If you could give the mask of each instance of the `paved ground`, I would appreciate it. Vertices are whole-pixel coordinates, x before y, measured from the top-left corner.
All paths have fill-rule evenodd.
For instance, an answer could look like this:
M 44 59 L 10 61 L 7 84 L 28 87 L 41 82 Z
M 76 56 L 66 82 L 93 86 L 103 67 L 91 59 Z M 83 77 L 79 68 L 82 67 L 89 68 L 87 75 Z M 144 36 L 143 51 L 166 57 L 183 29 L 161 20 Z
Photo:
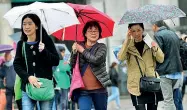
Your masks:
M 131 110 L 135 110 L 133 106 L 132 107 L 132 103 L 130 97 L 131 96 L 121 96 L 121 101 L 120 99 L 121 103 L 120 101 L 121 105 L 121 109 L 120 110 Z M 115 103 L 114 102 L 110 102 L 112 103 L 109 103 L 108 108 L 108 110 L 118 110 L 120 109 L 116 109 L 115 107 Z M 184 110 L 187 110 L 187 103 L 186 105 L 187 101 L 187 93 L 184 97 L 183 104 Z M 158 108 L 158 110 L 164 110 L 162 109 L 163 103 L 161 103 L 163 102 L 159 103 Z M 19 109 L 15 109 L 13 110 L 17 110 Z
M 122 96 L 121 99 L 121 103 L 120 101 L 121 105 L 121 109 L 119 110 L 135 110 L 133 106 L 132 107 L 132 103 L 131 100 L 129 96 Z M 108 110 L 117 110 L 115 107 L 115 103 L 113 102 L 111 102 L 108 107 Z M 186 105 L 187 101 L 187 93 L 184 98 L 183 103 L 184 110 L 187 110 L 187 103 Z M 163 110 L 162 107 L 163 107 L 163 103 L 161 103 L 163 102 L 159 103 L 158 108 L 158 110 Z

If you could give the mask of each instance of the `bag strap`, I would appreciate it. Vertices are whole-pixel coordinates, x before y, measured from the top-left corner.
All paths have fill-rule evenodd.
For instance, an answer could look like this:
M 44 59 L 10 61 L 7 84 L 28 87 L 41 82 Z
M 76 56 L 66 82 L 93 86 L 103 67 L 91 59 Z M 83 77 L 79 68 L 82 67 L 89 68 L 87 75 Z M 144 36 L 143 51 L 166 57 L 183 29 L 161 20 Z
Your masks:
M 26 65 L 27 71 L 28 74 L 28 66 L 26 54 L 25 46 L 25 42 L 23 42 L 22 47 L 22 55 L 24 56 Z
M 144 76 L 141 69 L 137 56 L 135 56 L 139 69 L 142 76 L 144 77 Z
M 140 70 L 142 76 L 145 77 L 147 76 L 145 74 L 144 76 L 140 66 L 139 62 L 136 55 L 135 57 Z M 155 77 L 157 78 L 156 71 L 155 73 Z

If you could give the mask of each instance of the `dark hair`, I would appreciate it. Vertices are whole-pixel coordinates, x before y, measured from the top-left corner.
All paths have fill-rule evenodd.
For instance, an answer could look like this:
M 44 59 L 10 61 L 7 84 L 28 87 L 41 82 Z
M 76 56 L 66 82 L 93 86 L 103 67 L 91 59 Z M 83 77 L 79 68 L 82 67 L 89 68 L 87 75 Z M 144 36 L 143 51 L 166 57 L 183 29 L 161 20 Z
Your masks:
M 88 28 L 93 27 L 97 27 L 99 31 L 99 38 L 103 37 L 101 35 L 102 31 L 101 27 L 97 21 L 88 21 L 85 25 L 83 29 L 82 33 L 84 37 L 84 41 L 88 40 L 87 39 L 85 35 L 85 33 L 86 33 Z
M 65 48 L 62 46 L 58 46 L 58 48 L 60 52 L 65 51 Z
M 152 23 L 159 27 L 165 26 L 167 29 L 170 29 L 168 25 L 162 20 L 160 21 L 159 21 Z
M 36 41 L 40 41 L 40 32 L 41 22 L 39 17 L 35 14 L 27 14 L 23 16 L 21 25 L 21 29 L 22 33 L 21 38 L 22 41 L 27 41 L 27 39 L 28 39 L 26 34 L 24 33 L 23 28 L 23 23 L 24 19 L 29 18 L 31 19 L 38 28 L 36 31 Z M 43 27 L 42 25 L 42 36 L 48 36 L 47 32 L 46 31 Z M 43 37 L 44 39 L 46 38 L 44 37 Z
M 117 64 L 116 62 L 113 62 L 110 67 L 110 68 L 114 68 Z
M 144 27 L 143 23 L 132 23 L 128 25 L 129 30 L 132 26 L 137 25 L 139 25 L 144 31 Z
M 187 38 L 187 36 L 185 36 L 184 39 L 185 41 Z

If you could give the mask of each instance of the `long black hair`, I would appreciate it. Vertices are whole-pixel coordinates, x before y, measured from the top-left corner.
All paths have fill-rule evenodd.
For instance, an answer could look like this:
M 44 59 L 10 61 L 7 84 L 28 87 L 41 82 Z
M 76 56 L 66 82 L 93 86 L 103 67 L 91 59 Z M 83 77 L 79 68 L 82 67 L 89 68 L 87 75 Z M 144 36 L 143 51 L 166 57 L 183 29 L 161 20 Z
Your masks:
M 37 30 L 36 28 L 36 41 L 40 41 L 40 33 L 41 21 L 39 17 L 35 14 L 27 14 L 23 16 L 21 26 L 21 33 L 22 31 L 21 40 L 23 41 L 27 41 L 27 39 L 28 39 L 26 34 L 24 33 L 23 28 L 23 23 L 24 19 L 29 18 L 31 19 L 38 28 Z M 48 36 L 47 32 L 46 31 L 43 27 L 42 25 L 42 37 L 44 40 L 46 36 Z
M 87 33 L 88 28 L 93 27 L 94 27 L 98 28 L 99 32 L 99 38 L 98 38 L 99 40 L 102 36 L 101 37 L 102 29 L 98 22 L 96 21 L 88 21 L 85 25 L 83 29 L 82 33 L 84 37 L 84 41 L 86 42 L 87 38 L 85 35 L 86 31 Z
M 137 25 L 139 25 L 144 31 L 144 24 L 142 23 L 132 23 L 128 25 L 128 27 L 130 30 L 132 26 Z

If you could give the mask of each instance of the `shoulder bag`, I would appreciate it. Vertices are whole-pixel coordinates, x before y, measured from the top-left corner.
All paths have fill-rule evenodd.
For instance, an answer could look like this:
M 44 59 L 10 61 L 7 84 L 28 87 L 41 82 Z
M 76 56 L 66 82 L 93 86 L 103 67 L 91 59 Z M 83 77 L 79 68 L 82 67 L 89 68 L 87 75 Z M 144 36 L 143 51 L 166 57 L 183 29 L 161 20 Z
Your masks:
M 140 70 L 140 72 L 142 76 L 140 79 L 140 91 L 143 92 L 160 92 L 161 90 L 160 84 L 160 80 L 159 77 L 158 79 L 155 71 L 155 77 L 148 77 L 145 75 L 143 75 L 140 65 L 138 61 L 137 56 L 135 56 L 136 60 Z
M 41 83 L 41 87 L 39 88 L 36 87 L 29 83 L 26 84 L 26 92 L 29 97 L 34 100 L 41 101 L 45 101 L 50 100 L 54 97 L 55 93 L 54 92 L 54 88 L 53 81 L 45 78 L 38 78 L 40 83 Z M 26 54 L 25 47 L 25 42 L 23 42 L 23 51 L 25 59 L 27 70 L 28 73 L 28 67 Z

